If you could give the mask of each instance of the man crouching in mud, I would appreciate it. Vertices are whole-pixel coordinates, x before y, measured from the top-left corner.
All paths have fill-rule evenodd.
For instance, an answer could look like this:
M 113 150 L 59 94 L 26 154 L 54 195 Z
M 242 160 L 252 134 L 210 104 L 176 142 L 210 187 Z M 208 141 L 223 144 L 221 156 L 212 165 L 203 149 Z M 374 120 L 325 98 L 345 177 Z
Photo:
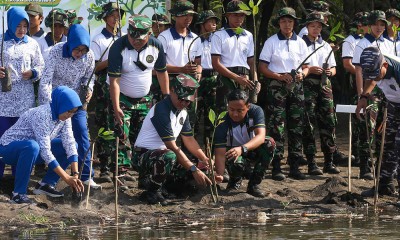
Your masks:
M 227 187 L 228 191 L 240 189 L 242 181 L 242 176 L 245 171 L 246 162 L 251 160 L 255 161 L 254 168 L 249 180 L 247 189 L 247 193 L 256 197 L 262 198 L 266 195 L 260 190 L 259 186 L 264 176 L 266 170 L 273 157 L 276 146 L 273 138 L 266 136 L 265 120 L 264 113 L 261 107 L 250 103 L 248 94 L 242 90 L 238 89 L 232 91 L 228 96 L 228 114 L 224 117 L 222 121 L 216 128 L 214 137 L 215 163 L 217 175 L 216 179 L 221 179 L 226 165 L 230 178 Z
M 135 144 L 135 159 L 137 162 L 139 174 L 139 188 L 147 189 L 142 196 L 150 204 L 156 204 L 167 205 L 167 202 L 163 195 L 166 191 L 161 191 L 165 184 L 169 184 L 170 180 L 181 192 L 188 176 L 192 175 L 197 184 L 204 187 L 211 184 L 211 180 L 191 162 L 182 150 L 176 145 L 176 139 L 180 134 L 183 142 L 189 151 L 206 167 L 208 166 L 208 159 L 195 139 L 189 121 L 188 113 L 186 109 L 194 99 L 195 92 L 199 85 L 195 79 L 188 75 L 184 74 L 180 74 L 170 81 L 170 95 L 151 108 L 144 121 Z M 183 181 L 177 181 L 177 179 L 183 179 Z

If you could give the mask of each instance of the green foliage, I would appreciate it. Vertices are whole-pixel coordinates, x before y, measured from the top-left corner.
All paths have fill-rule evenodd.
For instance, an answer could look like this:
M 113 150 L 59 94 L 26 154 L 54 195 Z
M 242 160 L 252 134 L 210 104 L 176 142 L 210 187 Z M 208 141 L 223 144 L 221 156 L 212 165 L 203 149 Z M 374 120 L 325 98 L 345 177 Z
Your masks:
M 24 219 L 30 223 L 35 224 L 45 224 L 49 223 L 49 219 L 47 217 L 41 216 L 37 216 L 31 213 L 26 214 L 21 212 L 20 217 Z
M 103 127 L 99 129 L 97 137 L 100 138 L 101 138 L 107 141 L 111 140 L 115 140 L 114 133 L 113 131 L 105 131 L 105 130 Z
M 330 34 L 328 38 L 330 41 L 334 42 L 338 39 L 337 38 L 343 39 L 345 38 L 342 34 L 336 33 L 339 31 L 341 24 L 341 22 L 337 22 L 339 23 L 333 28 L 332 29 L 330 32 Z
M 88 19 L 89 20 L 93 19 L 93 17 L 94 17 L 101 13 L 102 9 L 102 6 L 100 5 L 96 5 L 95 3 L 91 3 L 89 8 L 87 10 L 89 14 Z
M 214 109 L 210 109 L 209 114 L 209 119 L 212 124 L 213 124 L 214 128 L 218 126 L 222 121 L 222 120 L 225 116 L 227 112 L 228 111 L 225 111 L 219 114 L 218 118 L 216 120 L 216 113 L 212 110 Z
M 223 11 L 223 5 L 221 0 L 212 0 L 210 3 L 210 5 L 213 10 L 217 10 L 222 9 Z

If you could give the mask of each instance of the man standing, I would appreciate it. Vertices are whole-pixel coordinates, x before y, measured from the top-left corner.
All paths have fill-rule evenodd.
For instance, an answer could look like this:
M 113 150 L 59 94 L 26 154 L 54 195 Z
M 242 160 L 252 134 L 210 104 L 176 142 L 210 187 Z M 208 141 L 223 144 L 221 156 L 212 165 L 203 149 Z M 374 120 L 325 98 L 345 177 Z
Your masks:
M 112 103 L 110 111 L 114 116 L 114 128 L 116 132 L 120 137 L 118 153 L 118 160 L 119 166 L 130 166 L 132 156 L 131 145 L 135 142 L 144 118 L 147 114 L 153 101 L 149 93 L 152 82 L 152 69 L 156 71 L 160 86 L 164 95 L 169 93 L 168 86 L 169 80 L 166 68 L 166 63 L 165 56 L 162 44 L 152 36 L 150 31 L 152 23 L 147 16 L 134 14 L 129 19 L 128 34 L 118 39 L 112 46 L 109 53 L 108 62 L 108 71 L 110 90 L 110 95 Z M 114 144 L 110 142 L 110 147 L 116 152 Z M 111 154 L 112 158 L 112 162 L 115 162 L 115 154 Z
M 177 170 L 183 169 L 186 174 L 192 175 L 198 185 L 205 186 L 211 183 L 210 179 L 191 162 L 183 151 L 177 146 L 176 139 L 181 134 L 182 140 L 189 152 L 199 159 L 206 165 L 208 165 L 208 159 L 195 139 L 189 121 L 188 113 L 186 109 L 194 99 L 195 92 L 199 85 L 195 79 L 186 74 L 179 74 L 171 82 L 170 95 L 160 102 L 153 106 L 144 121 L 135 145 L 135 150 L 139 157 L 138 165 L 140 177 L 148 177 L 150 181 L 143 187 L 148 191 L 144 192 L 144 197 L 149 204 L 157 204 L 166 205 L 167 203 L 160 190 L 166 182 L 168 177 L 175 175 Z M 178 186 L 181 191 L 183 186 Z
M 28 14 L 29 18 L 29 34 L 33 39 L 37 40 L 43 37 L 44 37 L 45 32 L 44 31 L 40 26 L 44 18 L 43 15 L 43 10 L 41 6 L 36 3 L 31 3 L 25 6 L 25 10 Z
M 240 88 L 243 89 L 254 89 L 254 81 L 257 81 L 257 75 L 252 76 L 253 81 L 248 77 L 255 72 L 253 68 L 254 54 L 254 46 L 253 35 L 245 29 L 239 34 L 234 31 L 241 27 L 244 21 L 246 15 L 250 15 L 250 12 L 241 10 L 239 6 L 242 2 L 236 0 L 228 3 L 226 10 L 226 17 L 228 22 L 227 29 L 215 32 L 215 33 L 211 40 L 211 46 L 212 66 L 219 74 L 219 87 L 217 87 L 216 102 L 218 112 L 226 111 L 227 101 L 226 97 L 230 91 Z

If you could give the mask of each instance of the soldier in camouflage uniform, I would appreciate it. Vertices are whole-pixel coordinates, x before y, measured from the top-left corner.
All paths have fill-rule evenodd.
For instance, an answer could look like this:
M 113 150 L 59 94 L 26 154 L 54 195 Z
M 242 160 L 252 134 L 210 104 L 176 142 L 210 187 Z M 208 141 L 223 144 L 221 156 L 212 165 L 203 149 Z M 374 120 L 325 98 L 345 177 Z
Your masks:
M 215 131 L 215 136 L 214 143 L 216 171 L 220 179 L 223 174 L 226 165 L 230 178 L 226 190 L 237 190 L 240 188 L 246 165 L 248 161 L 255 161 L 254 167 L 250 177 L 247 189 L 247 193 L 257 197 L 263 198 L 265 195 L 258 186 L 264 177 L 265 172 L 274 155 L 275 145 L 273 138 L 266 136 L 265 121 L 264 113 L 261 107 L 250 103 L 248 94 L 243 90 L 237 89 L 232 91 L 228 96 L 228 112 L 218 125 Z
M 216 96 L 217 114 L 227 110 L 227 96 L 231 90 L 242 88 L 248 91 L 255 88 L 254 82 L 258 81 L 257 74 L 252 76 L 255 72 L 253 68 L 254 54 L 254 43 L 252 33 L 244 29 L 241 33 L 237 33 L 233 29 L 241 28 L 246 15 L 251 15 L 249 11 L 242 10 L 239 5 L 243 2 L 239 1 L 232 1 L 227 4 L 225 15 L 228 23 L 226 27 L 230 29 L 222 29 L 214 33 L 211 39 L 211 48 L 212 66 L 214 70 L 218 72 L 218 86 L 216 90 Z M 250 79 L 250 73 L 253 80 Z
M 153 36 L 157 38 L 160 33 L 170 28 L 171 24 L 168 18 L 165 14 L 154 14 L 152 17 L 152 28 Z M 153 104 L 157 103 L 163 99 L 163 95 L 160 88 L 156 74 L 153 71 L 152 80 L 152 84 L 150 92 L 153 94 Z
M 212 10 L 207 10 L 202 12 L 201 12 L 196 23 L 200 28 L 200 32 L 203 36 L 201 37 L 202 47 L 201 66 L 202 64 L 202 77 L 200 82 L 200 86 L 197 93 L 199 98 L 198 103 L 197 114 L 197 119 L 198 125 L 201 121 L 201 116 L 203 116 L 204 122 L 204 143 L 206 143 L 205 139 L 208 137 L 211 141 L 213 130 L 213 126 L 208 117 L 208 114 L 211 108 L 216 112 L 216 96 L 217 80 L 218 72 L 214 71 L 211 60 L 211 40 L 213 36 L 213 32 L 216 30 L 217 24 L 221 21 L 215 14 Z
M 108 60 L 108 73 L 110 85 L 110 96 L 112 103 L 110 108 L 111 112 L 114 116 L 114 131 L 120 138 L 118 153 L 118 162 L 121 167 L 131 165 L 132 152 L 130 144 L 135 142 L 144 118 L 147 114 L 152 104 L 152 100 L 150 92 L 150 88 L 152 81 L 152 70 L 155 70 L 163 93 L 167 95 L 169 91 L 168 84 L 169 80 L 166 68 L 166 61 L 163 47 L 159 41 L 151 35 L 150 29 L 152 22 L 146 15 L 132 15 L 129 20 L 128 34 L 120 38 L 114 42 L 110 49 Z M 113 152 L 116 151 L 114 142 L 109 142 Z M 112 162 L 115 162 L 115 154 L 112 152 Z
M 303 80 L 305 104 L 305 112 L 303 138 L 303 151 L 307 157 L 308 165 L 308 174 L 313 175 L 321 175 L 323 174 L 316 164 L 315 157 L 317 151 L 316 147 L 315 130 L 318 125 L 321 142 L 321 148 L 324 155 L 325 162 L 323 172 L 337 174 L 341 171 L 333 165 L 333 154 L 336 150 L 335 137 L 335 128 L 337 121 L 335 112 L 330 78 L 336 74 L 336 62 L 330 45 L 322 39 L 320 34 L 323 27 L 328 27 L 325 23 L 323 13 L 319 12 L 313 12 L 307 15 L 305 24 L 308 30 L 308 35 L 304 35 L 303 38 L 307 45 L 310 53 L 321 47 L 310 57 L 309 72 L 308 76 Z
M 363 50 L 360 59 L 360 66 L 362 70 L 362 74 L 364 81 L 364 87 L 357 106 L 356 112 L 358 117 L 360 117 L 360 109 L 366 110 L 367 104 L 373 89 L 379 84 L 379 87 L 385 95 L 387 102 L 387 121 L 384 151 L 381 170 L 379 174 L 380 178 L 379 187 L 379 194 L 386 195 L 393 195 L 396 193 L 394 183 L 394 177 L 397 169 L 397 177 L 398 185 L 400 181 L 399 167 L 400 159 L 400 78 L 398 73 L 400 72 L 400 61 L 393 55 L 383 55 L 377 47 L 368 47 Z M 362 192 L 363 196 L 371 197 L 374 196 L 374 187 L 372 189 Z
M 305 42 L 294 33 L 293 28 L 298 20 L 294 9 L 286 7 L 279 10 L 276 18 L 274 22 L 279 25 L 280 31 L 266 40 L 260 55 L 259 71 L 265 76 L 267 87 L 267 95 L 266 106 L 262 106 L 265 110 L 268 133 L 276 142 L 277 149 L 273 160 L 272 179 L 279 181 L 286 179 L 281 170 L 281 163 L 284 153 L 284 145 L 285 141 L 284 136 L 286 128 L 285 121 L 287 122 L 288 135 L 288 145 L 289 149 L 288 160 L 290 167 L 289 177 L 296 179 L 304 179 L 305 175 L 299 171 L 299 160 L 302 159 L 302 136 L 303 130 L 304 98 L 303 85 L 302 81 L 308 73 L 308 65 L 309 61 L 303 62 L 308 55 L 309 51 Z M 294 71 L 299 68 L 298 72 Z
M 199 85 L 195 79 L 188 75 L 184 74 L 180 74 L 171 80 L 170 95 L 152 107 L 145 119 L 135 145 L 135 151 L 138 156 L 139 181 L 144 178 L 148 178 L 147 183 L 139 186 L 147 190 L 142 195 L 148 203 L 166 205 L 167 203 L 160 190 L 166 182 L 168 178 L 173 180 L 182 177 L 180 173 L 177 177 L 177 172 L 183 169 L 185 175 L 193 176 L 194 180 L 200 185 L 205 186 L 212 183 L 209 178 L 192 163 L 181 149 L 176 145 L 176 139 L 180 134 L 187 149 L 207 166 L 208 164 L 208 159 L 193 136 L 193 132 L 190 125 L 188 113 L 186 109 L 194 98 L 194 94 Z M 176 187 L 183 191 L 183 186 L 182 183 Z
M 96 79 L 94 87 L 95 111 L 95 123 L 98 128 L 103 128 L 107 130 L 111 130 L 110 121 L 109 107 L 110 100 L 108 84 L 106 82 L 107 78 L 108 56 L 109 50 L 112 44 L 119 38 L 118 23 L 125 13 L 125 11 L 121 9 L 118 10 L 117 4 L 112 2 L 102 5 L 102 10 L 96 18 L 99 21 L 103 20 L 106 26 L 102 31 L 93 38 L 91 46 L 92 51 L 94 52 L 96 64 Z M 100 178 L 104 181 L 111 182 L 112 180 L 109 173 L 109 168 L 111 151 L 108 147 L 108 142 L 101 138 L 98 138 L 96 142 L 97 151 L 97 155 L 100 162 Z

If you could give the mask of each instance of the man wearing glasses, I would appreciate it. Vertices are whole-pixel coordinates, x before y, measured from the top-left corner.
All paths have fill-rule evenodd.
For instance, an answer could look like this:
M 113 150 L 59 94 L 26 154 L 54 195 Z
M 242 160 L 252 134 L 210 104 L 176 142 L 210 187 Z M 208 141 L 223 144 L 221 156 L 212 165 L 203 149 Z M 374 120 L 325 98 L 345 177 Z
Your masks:
M 120 137 L 118 160 L 119 166 L 124 167 L 130 167 L 132 155 L 131 143 L 135 142 L 144 118 L 149 111 L 153 99 L 149 93 L 152 82 L 152 70 L 155 70 L 163 94 L 169 94 L 168 86 L 169 82 L 166 66 L 166 60 L 162 44 L 155 38 L 150 33 L 152 22 L 146 15 L 132 15 L 129 20 L 128 34 L 116 40 L 110 49 L 108 60 L 108 71 L 110 91 L 110 97 L 112 102 L 110 111 L 114 116 L 114 130 Z M 115 164 L 115 144 L 110 142 L 110 149 L 113 149 L 112 160 Z M 122 168 L 122 172 L 127 170 Z
M 146 190 L 142 196 L 149 204 L 156 204 L 167 205 L 166 201 L 161 190 L 166 185 L 174 187 L 178 187 L 181 193 L 185 187 L 184 185 L 172 186 L 176 184 L 175 179 L 177 174 L 181 174 L 183 168 L 185 176 L 195 180 L 197 184 L 203 187 L 211 183 L 210 179 L 191 162 L 186 155 L 176 143 L 176 138 L 180 135 L 188 151 L 201 161 L 203 165 L 208 166 L 208 159 L 193 136 L 193 132 L 190 125 L 188 113 L 186 109 L 193 101 L 195 92 L 199 85 L 195 79 L 186 74 L 179 74 L 171 82 L 170 95 L 152 107 L 144 121 L 135 144 L 135 151 L 138 159 L 139 181 L 139 187 Z M 141 181 L 141 179 L 146 179 L 146 181 Z
M 90 78 L 94 69 L 95 63 L 93 51 L 89 50 L 90 44 L 90 37 L 88 32 L 82 25 L 76 24 L 70 28 L 69 36 L 67 42 L 54 45 L 49 53 L 39 87 L 39 103 L 42 105 L 51 101 L 51 90 L 59 86 L 66 86 L 77 92 L 81 97 L 81 101 L 88 103 L 92 95 L 94 80 Z M 87 122 L 87 113 L 85 109 L 81 108 L 72 116 L 72 127 L 75 140 L 78 145 L 78 149 L 79 165 L 84 161 L 84 166 L 81 179 L 87 186 L 89 183 L 92 188 L 97 188 L 101 187 L 92 180 L 93 173 L 89 178 L 91 154 L 89 150 L 90 146 Z M 44 190 L 51 193 L 51 188 Z M 90 153 L 86 154 L 87 150 Z M 86 85 L 88 88 L 86 92 Z

